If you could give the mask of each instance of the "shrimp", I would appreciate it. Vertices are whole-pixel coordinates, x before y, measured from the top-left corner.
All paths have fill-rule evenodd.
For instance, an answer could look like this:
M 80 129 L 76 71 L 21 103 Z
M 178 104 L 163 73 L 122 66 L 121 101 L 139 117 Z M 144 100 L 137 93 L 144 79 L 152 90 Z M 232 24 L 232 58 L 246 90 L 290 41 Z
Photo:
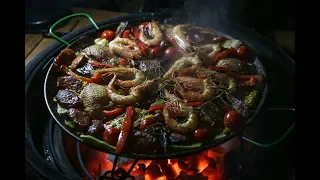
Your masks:
M 165 90 L 164 92 L 166 97 L 169 101 L 165 103 L 165 105 L 163 111 L 163 115 L 166 123 L 168 127 L 172 129 L 181 133 L 185 133 L 189 132 L 193 130 L 197 127 L 198 123 L 198 116 L 197 112 L 192 108 L 194 107 L 189 106 L 179 98 Z M 177 116 L 188 117 L 187 122 L 179 124 L 176 119 L 175 119 L 169 115 L 172 115 Z
M 176 90 L 184 100 L 188 102 L 193 101 L 205 101 L 210 99 L 214 93 L 214 89 L 212 87 L 212 83 L 210 82 L 210 78 L 207 78 L 203 80 L 201 79 L 189 77 L 183 76 L 185 77 L 179 77 L 175 78 L 176 84 L 175 88 Z
M 180 47 L 187 52 L 191 52 L 192 51 L 191 46 L 189 42 L 186 38 L 186 37 L 182 31 L 187 29 L 192 26 L 189 24 L 181 24 L 176 26 L 175 26 L 172 31 L 172 35 L 173 35 L 172 37 L 179 46 Z
M 147 25 L 143 24 L 139 26 L 140 33 L 139 34 L 139 39 L 140 41 L 148 46 L 159 46 L 161 41 L 162 41 L 164 36 L 162 31 L 161 30 L 159 25 L 156 21 L 152 20 L 151 23 L 147 23 Z M 146 36 L 145 30 L 147 30 L 149 35 L 149 37 Z
M 206 45 L 198 47 L 197 50 L 199 53 L 203 53 L 208 57 L 206 58 L 210 58 L 214 56 L 220 52 L 221 52 L 222 49 L 220 45 L 218 44 L 206 44 Z
M 234 78 L 231 77 L 223 73 L 222 73 L 215 71 L 210 70 L 203 68 L 199 68 L 197 71 L 197 75 L 200 77 L 209 77 L 214 81 L 227 86 L 228 92 L 229 94 L 233 94 L 236 93 L 237 89 L 237 84 Z
M 176 76 L 190 76 L 200 78 L 209 78 L 213 81 L 218 83 L 223 84 L 227 86 L 228 92 L 230 94 L 234 94 L 237 90 L 237 85 L 235 79 L 225 74 L 203 68 L 194 66 L 195 67 L 191 67 L 183 69 L 178 70 L 175 72 Z
M 202 65 L 202 63 L 197 56 L 191 57 L 190 57 L 185 56 L 180 59 L 176 61 L 175 62 L 168 71 L 164 74 L 163 78 L 165 79 L 170 78 L 170 77 L 175 70 L 179 70 L 180 69 L 194 66 L 198 67 Z
M 114 76 L 110 82 L 109 83 L 106 90 L 107 90 L 107 94 L 110 98 L 115 104 L 124 105 L 131 105 L 136 103 L 142 99 L 143 99 L 143 96 L 148 92 L 149 94 L 151 90 L 157 89 L 160 79 L 157 78 L 152 80 L 149 80 L 145 82 L 130 89 L 129 94 L 130 95 L 122 95 L 118 93 L 114 86 L 114 84 L 117 75 L 114 75 Z
M 135 68 L 117 67 L 113 68 L 108 68 L 96 70 L 94 70 L 92 74 L 99 73 L 99 74 L 110 73 L 114 73 L 121 77 L 126 79 L 131 77 L 135 77 L 134 78 L 133 80 L 121 80 L 119 79 L 115 80 L 115 83 L 121 87 L 126 88 L 128 88 L 139 85 L 145 81 L 145 76 L 142 71 L 139 70 Z
M 110 51 L 114 54 L 116 54 L 127 59 L 141 59 L 142 55 L 141 51 L 137 44 L 132 40 L 127 38 L 117 38 L 113 40 L 109 43 L 109 45 Z

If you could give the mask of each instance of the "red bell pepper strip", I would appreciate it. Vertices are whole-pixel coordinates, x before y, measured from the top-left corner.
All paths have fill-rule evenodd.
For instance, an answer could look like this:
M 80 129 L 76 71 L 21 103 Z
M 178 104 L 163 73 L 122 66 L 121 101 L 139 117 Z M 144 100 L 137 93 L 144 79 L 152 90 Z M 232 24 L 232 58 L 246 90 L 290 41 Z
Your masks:
M 211 70 L 219 71 L 227 74 L 228 75 L 233 77 L 234 78 L 244 80 L 248 80 L 252 78 L 254 78 L 258 81 L 260 82 L 263 81 L 264 77 L 264 76 L 259 74 L 257 75 L 242 75 L 235 73 L 228 69 L 229 68 L 223 67 L 209 66 L 208 69 Z
M 102 68 L 111 68 L 115 66 L 112 66 L 112 65 L 99 62 L 95 61 L 91 61 L 87 63 L 89 63 L 89 64 L 95 67 Z
M 231 54 L 236 53 L 236 50 L 232 48 L 228 48 L 230 49 L 227 49 L 210 58 L 206 63 L 207 64 L 215 64 L 220 60 L 226 57 Z
M 164 108 L 165 104 L 157 104 L 150 106 L 150 107 L 147 112 L 150 113 L 151 113 L 157 110 L 162 110 Z
M 201 105 L 205 103 L 206 102 L 200 101 L 196 102 L 188 102 L 188 104 L 187 102 L 188 106 L 196 107 Z
M 107 116 L 112 116 L 117 115 L 123 112 L 125 110 L 122 108 L 116 108 L 112 110 L 104 110 L 103 112 L 104 116 L 109 117 Z
M 243 87 L 250 87 L 254 86 L 257 82 L 257 80 L 254 76 L 252 77 L 248 80 L 242 82 L 241 85 Z
M 126 113 L 122 128 L 121 129 L 120 136 L 119 134 L 118 140 L 116 146 L 116 153 L 121 153 L 123 149 L 127 139 L 128 135 L 130 132 L 132 124 L 132 121 L 134 113 L 134 108 L 130 106 L 126 108 Z

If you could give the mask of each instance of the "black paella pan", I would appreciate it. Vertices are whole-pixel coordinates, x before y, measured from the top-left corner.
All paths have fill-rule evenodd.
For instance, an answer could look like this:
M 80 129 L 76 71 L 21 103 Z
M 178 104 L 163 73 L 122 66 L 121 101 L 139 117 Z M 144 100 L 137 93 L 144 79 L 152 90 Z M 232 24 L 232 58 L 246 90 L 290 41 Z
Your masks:
M 126 21 L 130 24 L 135 24 L 154 19 L 162 22 L 171 16 L 171 13 L 152 14 L 141 14 L 125 16 L 110 20 L 101 27 L 99 29 L 99 22 L 97 25 L 94 21 L 88 14 L 78 13 L 63 18 L 55 23 L 50 29 L 50 34 L 56 39 L 70 48 L 74 50 L 82 49 L 88 46 L 104 29 L 114 29 L 118 26 L 120 22 Z M 272 143 L 266 144 L 258 143 L 243 136 L 241 131 L 224 136 L 210 143 L 202 144 L 197 147 L 177 150 L 169 151 L 165 153 L 152 155 L 148 154 L 126 153 L 122 153 L 121 156 L 139 159 L 170 159 L 188 155 L 206 150 L 217 146 L 233 138 L 238 136 L 250 143 L 259 147 L 266 148 L 273 146 L 281 141 L 294 129 L 295 123 L 293 123 L 289 128 L 279 139 Z M 47 106 L 51 114 L 59 126 L 70 135 L 80 142 L 85 144 L 90 147 L 112 154 L 117 155 L 114 149 L 89 141 L 85 141 L 72 131 L 65 126 L 64 121 L 66 120 L 57 113 L 57 105 L 52 101 L 57 92 L 56 85 L 57 73 L 53 67 L 52 61 L 50 61 L 50 66 L 45 79 L 44 88 L 44 95 Z M 58 24 L 66 19 L 68 19 L 77 16 L 84 16 L 88 18 L 93 25 L 87 27 L 87 32 L 79 31 L 73 32 L 81 34 L 82 38 L 74 40 L 71 44 L 65 40 L 67 37 L 61 38 L 55 35 L 52 29 Z M 278 110 L 282 111 L 295 112 L 295 109 L 291 108 L 280 108 L 268 109 L 264 105 L 268 92 L 268 83 L 266 83 L 263 90 L 260 102 L 254 112 L 247 121 L 246 127 L 254 120 L 259 112 L 263 110 Z M 235 38 L 240 40 L 245 44 L 256 54 L 256 53 L 255 48 L 252 43 L 248 42 L 244 39 L 236 36 L 235 33 L 226 31 L 226 26 L 228 25 L 226 22 L 225 26 L 214 27 L 213 30 L 227 37 Z M 254 63 L 258 69 L 258 73 L 263 75 L 268 79 L 268 75 L 258 55 L 255 55 L 254 59 Z M 293 61 L 288 57 L 289 61 Z M 290 62 L 294 64 L 294 62 Z

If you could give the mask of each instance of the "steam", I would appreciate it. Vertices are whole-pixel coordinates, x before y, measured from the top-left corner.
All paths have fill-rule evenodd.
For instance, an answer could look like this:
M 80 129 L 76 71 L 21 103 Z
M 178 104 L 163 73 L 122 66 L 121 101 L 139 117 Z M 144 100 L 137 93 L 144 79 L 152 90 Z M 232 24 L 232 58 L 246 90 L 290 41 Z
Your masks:
M 248 0 L 234 0 L 236 1 L 228 0 L 186 0 L 183 7 L 178 13 L 174 15 L 174 18 L 179 17 L 180 22 L 189 23 L 196 25 L 205 27 L 209 27 L 216 26 L 226 21 L 230 21 L 239 23 L 241 21 L 240 17 L 243 10 Z

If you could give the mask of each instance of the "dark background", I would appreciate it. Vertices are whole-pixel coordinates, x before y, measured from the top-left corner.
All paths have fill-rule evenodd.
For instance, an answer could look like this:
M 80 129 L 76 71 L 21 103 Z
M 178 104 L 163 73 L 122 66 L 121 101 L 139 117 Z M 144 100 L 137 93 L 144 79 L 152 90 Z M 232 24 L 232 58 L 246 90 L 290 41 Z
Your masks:
M 270 33 L 269 32 L 282 30 L 287 31 L 295 31 L 296 19 L 296 4 L 294 0 L 212 0 L 210 1 L 200 0 L 118 0 L 25 0 L 26 12 L 26 19 L 25 24 L 26 28 L 26 32 L 31 31 L 35 32 L 45 29 L 64 16 L 71 14 L 70 8 L 75 7 L 93 8 L 95 9 L 129 13 L 150 12 L 160 12 L 169 9 L 171 10 L 182 11 L 185 18 L 202 23 L 208 23 L 215 18 L 236 22 L 248 27 L 262 34 L 267 35 Z M 287 161 L 295 161 L 289 158 L 294 152 L 277 152 L 264 158 L 275 159 L 279 158 L 285 154 L 289 154 Z M 278 168 L 284 164 L 278 164 L 280 165 L 273 168 L 283 172 L 286 167 Z M 267 167 L 265 171 L 269 171 Z
M 63 16 L 70 14 L 70 8 L 75 7 L 81 7 L 130 13 L 147 12 L 159 12 L 167 9 L 178 10 L 182 10 L 186 12 L 188 18 L 200 20 L 209 22 L 212 17 L 223 19 L 240 23 L 263 33 L 274 30 L 295 30 L 295 0 L 209 0 L 211 1 L 203 0 L 25 0 L 26 4 L 26 25 L 27 25 L 33 22 L 43 22 L 47 20 L 50 20 L 49 24 L 51 24 Z M 27 26 L 26 30 L 31 29 Z

